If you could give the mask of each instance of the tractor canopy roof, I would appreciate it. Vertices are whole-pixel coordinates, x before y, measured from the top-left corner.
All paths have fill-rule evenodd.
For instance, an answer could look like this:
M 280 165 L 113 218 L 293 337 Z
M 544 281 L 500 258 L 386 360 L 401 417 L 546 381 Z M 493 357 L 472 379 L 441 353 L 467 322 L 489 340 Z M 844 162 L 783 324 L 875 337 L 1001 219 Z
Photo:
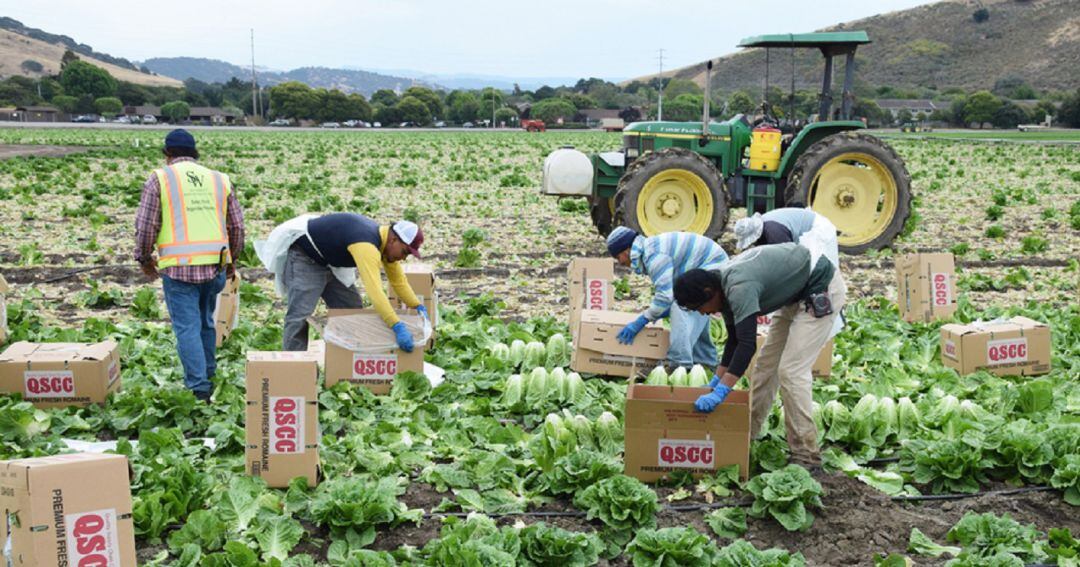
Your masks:
M 844 32 L 821 32 L 797 34 L 772 34 L 749 37 L 744 39 L 740 42 L 739 47 L 749 48 L 754 47 L 819 48 L 825 53 L 834 55 L 854 51 L 857 46 L 870 43 L 870 39 L 865 31 L 848 31 Z

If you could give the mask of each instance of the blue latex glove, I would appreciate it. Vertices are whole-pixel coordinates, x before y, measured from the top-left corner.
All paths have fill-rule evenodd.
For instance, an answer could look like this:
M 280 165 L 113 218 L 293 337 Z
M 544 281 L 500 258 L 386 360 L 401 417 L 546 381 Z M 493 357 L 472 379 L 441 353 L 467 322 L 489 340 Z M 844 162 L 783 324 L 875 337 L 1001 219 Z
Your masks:
M 404 322 L 399 321 L 392 326 L 392 330 L 394 331 L 399 349 L 409 353 L 413 351 L 414 345 L 413 337 L 406 327 Z
M 420 315 L 424 317 L 424 319 L 431 321 L 427 310 L 425 306 L 421 304 L 416 307 L 416 309 Z
M 709 388 L 714 389 L 720 384 L 720 378 L 718 375 L 714 374 L 711 379 L 708 385 Z
M 644 315 L 642 315 L 627 325 L 618 333 L 617 338 L 618 341 L 623 344 L 631 344 L 638 333 L 647 325 L 648 321 Z
M 699 397 L 695 404 L 695 409 L 699 412 L 706 413 L 710 413 L 725 400 L 727 396 L 732 390 L 730 387 L 723 384 L 718 384 L 711 393 Z

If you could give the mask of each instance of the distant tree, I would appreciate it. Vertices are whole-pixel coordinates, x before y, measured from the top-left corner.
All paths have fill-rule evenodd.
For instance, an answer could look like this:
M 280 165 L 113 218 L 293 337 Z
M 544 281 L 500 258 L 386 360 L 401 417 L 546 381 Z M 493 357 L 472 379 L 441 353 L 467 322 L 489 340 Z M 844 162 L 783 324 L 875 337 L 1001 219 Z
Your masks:
M 169 102 L 161 106 L 161 111 L 162 115 L 169 119 L 170 122 L 175 123 L 187 119 L 190 115 L 190 106 L 186 102 L 179 100 Z
M 403 97 L 410 96 L 417 98 L 424 103 L 432 117 L 444 117 L 444 107 L 439 93 L 425 87 L 413 86 L 408 89 L 404 92 Z
M 80 60 L 75 60 L 66 65 L 60 75 L 60 81 L 66 94 L 74 96 L 89 95 L 94 99 L 101 97 L 108 97 L 115 96 L 117 88 L 117 81 L 105 70 Z
M 1080 87 L 1071 95 L 1066 97 L 1058 111 L 1057 116 L 1058 121 L 1066 126 L 1073 128 L 1080 128 Z
M 913 119 L 912 113 L 908 109 L 904 108 L 897 112 L 895 118 L 895 122 L 900 124 L 904 124 L 912 121 Z
M 926 121 L 928 117 L 926 113 L 922 111 L 920 111 L 915 114 L 914 119 L 919 122 L 924 122 Z
M 495 115 L 495 120 L 497 124 L 504 124 L 511 125 L 518 117 L 517 111 L 511 107 L 503 107 L 497 109 Z
M 428 108 L 419 98 L 410 95 L 403 96 L 396 106 L 397 110 L 400 115 L 401 121 L 410 122 L 420 125 L 425 125 L 431 122 L 432 116 Z
M 988 91 L 979 91 L 969 97 L 964 107 L 964 117 L 967 122 L 972 123 L 978 123 L 980 128 L 985 123 L 991 121 L 996 111 L 1001 107 L 1002 103 L 1000 99 Z
M 733 92 L 727 101 L 728 107 L 728 111 L 730 115 L 740 114 L 749 115 L 753 114 L 756 106 L 753 100 L 747 92 L 742 90 Z
M 521 88 L 519 84 L 515 82 L 514 84 L 513 82 L 513 87 L 512 92 L 513 96 L 519 97 L 523 95 L 524 93 Z
M 387 89 L 375 90 L 370 99 L 371 104 L 381 104 L 386 107 L 390 107 L 396 105 L 399 99 L 396 93 Z
M 43 65 L 39 62 L 31 59 L 27 59 L 21 63 L 20 67 L 24 72 L 29 73 L 41 73 L 44 69 Z
M 855 102 L 852 109 L 852 114 L 856 119 L 865 118 L 868 125 L 874 127 L 881 125 L 887 116 L 891 120 L 891 115 L 882 110 L 876 102 L 872 100 L 859 98 Z
M 556 91 L 551 87 L 545 85 L 541 87 L 535 91 L 533 96 L 535 101 L 539 101 L 553 97 L 556 95 Z
M 42 77 L 38 79 L 38 84 L 42 98 L 46 100 L 50 100 L 56 96 L 64 94 L 63 88 L 58 81 L 50 77 Z
M 94 100 L 94 106 L 97 113 L 110 119 L 123 111 L 123 104 L 119 98 L 113 97 L 102 97 Z
M 1057 115 L 1058 111 L 1054 104 L 1047 100 L 1040 100 L 1032 112 L 1031 115 L 1032 120 L 1039 122 L 1043 122 L 1048 114 L 1052 119 Z
M 531 117 L 535 119 L 539 119 L 548 124 L 553 124 L 557 123 L 559 119 L 570 120 L 577 112 L 577 108 L 567 100 L 562 98 L 549 98 L 540 101 L 533 105 L 531 109 Z
M 380 103 L 376 103 L 373 107 L 374 115 L 374 120 L 386 126 L 398 123 L 402 121 L 401 115 L 396 106 L 386 106 Z
M 373 114 L 372 107 L 364 97 L 358 93 L 352 93 L 348 95 L 350 116 L 355 119 L 367 122 L 372 120 Z
M 317 89 L 315 93 L 317 100 L 316 107 L 316 111 L 313 117 L 323 122 L 339 122 L 356 118 L 351 115 L 351 110 L 349 100 L 347 95 L 339 90 L 335 89 L 330 90 L 324 89 Z
M 1014 76 L 1008 76 L 997 80 L 994 85 L 991 91 L 993 94 L 1015 100 L 1026 100 L 1036 98 L 1037 95 L 1032 87 L 1022 78 Z
M 663 118 L 668 121 L 700 121 L 702 110 L 702 97 L 685 93 L 670 100 L 665 100 L 663 108 L 664 113 Z
M 478 100 L 472 93 L 462 92 L 453 98 L 453 102 L 450 106 L 448 117 L 452 122 L 462 123 L 475 120 L 479 111 L 480 107 Z
M 61 70 L 64 70 L 71 62 L 76 61 L 80 61 L 79 57 L 70 49 L 66 49 L 62 56 L 61 63 Z
M 133 83 L 124 81 L 120 81 L 117 88 L 116 95 L 125 105 L 142 105 L 152 98 L 153 94 L 149 89 L 140 85 Z
M 664 95 L 665 99 L 671 98 L 672 99 L 682 94 L 693 94 L 698 95 L 702 94 L 702 90 L 697 84 L 690 80 L 684 79 L 672 78 L 667 84 L 664 90 Z
M 968 99 L 967 95 L 960 94 L 953 97 L 949 107 L 949 121 L 952 125 L 965 127 L 971 123 L 966 117 L 966 110 Z
M 994 127 L 999 128 L 1011 129 L 1020 124 L 1027 123 L 1030 119 L 1026 111 L 1020 106 L 1009 100 L 1005 100 L 993 114 L 991 120 Z
M 486 108 L 490 110 L 493 98 L 497 107 L 502 105 L 504 100 L 504 93 L 492 87 L 485 87 L 480 92 L 478 96 L 478 101 L 482 108 Z
M 619 112 L 619 117 L 625 121 L 623 122 L 629 123 L 639 121 L 643 118 L 639 109 L 632 107 L 628 107 Z
M 144 74 L 152 74 L 149 68 L 144 65 L 143 65 L 139 67 L 139 71 Z
M 270 116 L 282 118 L 305 119 L 315 118 L 318 112 L 320 98 L 318 93 L 305 84 L 297 81 L 289 81 L 270 88 Z
M 599 108 L 599 105 L 595 99 L 590 96 L 577 93 L 570 93 L 568 94 L 560 95 L 560 97 L 574 105 L 578 110 Z
M 27 77 L 19 76 L 12 76 L 0 82 L 0 102 L 11 105 L 20 106 L 37 104 L 41 102 L 41 97 L 37 96 L 36 81 Z
M 76 112 L 79 101 L 80 100 L 76 97 L 65 95 L 57 95 L 50 100 L 51 104 L 63 112 L 69 114 Z
M 990 18 L 990 14 L 987 8 L 978 8 L 973 14 L 973 20 L 977 23 L 981 23 L 986 21 Z

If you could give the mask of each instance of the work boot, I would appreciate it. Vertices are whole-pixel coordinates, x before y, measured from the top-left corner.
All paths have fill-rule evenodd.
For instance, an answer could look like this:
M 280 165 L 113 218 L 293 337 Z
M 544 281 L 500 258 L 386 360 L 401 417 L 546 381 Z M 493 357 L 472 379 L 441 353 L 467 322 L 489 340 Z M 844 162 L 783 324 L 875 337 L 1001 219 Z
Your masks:
M 200 401 L 209 403 L 211 398 L 211 391 L 196 391 L 192 394 Z

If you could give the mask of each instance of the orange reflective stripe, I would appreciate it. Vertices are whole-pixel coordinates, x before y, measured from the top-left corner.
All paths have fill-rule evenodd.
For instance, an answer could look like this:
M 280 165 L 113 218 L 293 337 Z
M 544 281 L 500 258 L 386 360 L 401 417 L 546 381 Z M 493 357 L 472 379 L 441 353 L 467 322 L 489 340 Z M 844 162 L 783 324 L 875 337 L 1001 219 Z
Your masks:
M 183 232 L 183 236 L 180 238 L 174 238 L 174 242 L 183 241 L 187 241 L 189 230 L 186 202 L 182 183 L 177 182 L 177 191 L 181 205 L 180 210 L 180 214 L 182 218 Z M 166 168 L 172 171 L 174 176 L 179 180 L 179 174 L 176 170 L 176 165 L 171 165 Z
M 177 199 L 179 187 L 179 183 L 176 174 L 168 166 L 160 171 L 164 172 L 162 176 L 165 180 L 165 191 L 162 191 L 168 196 L 168 211 L 172 236 L 172 241 L 177 241 L 177 230 L 185 230 L 183 226 L 178 227 L 177 204 Z M 184 231 L 185 236 L 186 238 L 186 231 Z

